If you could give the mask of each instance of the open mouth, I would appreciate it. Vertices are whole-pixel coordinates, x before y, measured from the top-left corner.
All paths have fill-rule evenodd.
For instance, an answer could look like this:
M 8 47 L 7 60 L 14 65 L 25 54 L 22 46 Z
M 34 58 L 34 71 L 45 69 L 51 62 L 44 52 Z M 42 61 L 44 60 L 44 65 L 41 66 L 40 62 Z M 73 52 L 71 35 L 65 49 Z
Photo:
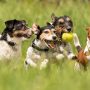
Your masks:
M 50 48 L 55 48 L 56 46 L 57 41 L 55 40 L 56 41 L 50 40 L 45 40 L 46 45 Z

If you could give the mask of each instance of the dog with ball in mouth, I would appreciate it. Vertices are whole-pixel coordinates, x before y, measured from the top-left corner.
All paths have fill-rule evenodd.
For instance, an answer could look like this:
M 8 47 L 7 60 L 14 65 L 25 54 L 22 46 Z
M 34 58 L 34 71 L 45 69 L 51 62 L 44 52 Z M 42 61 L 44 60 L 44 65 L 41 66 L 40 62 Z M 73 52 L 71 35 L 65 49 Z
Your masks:
M 59 40 L 61 43 L 59 47 L 60 47 L 60 49 L 64 56 L 65 56 L 69 59 L 74 59 L 78 58 L 74 55 L 70 42 L 73 41 L 73 29 L 72 31 L 73 27 L 73 23 L 70 17 L 68 16 L 62 16 L 58 17 L 54 15 L 56 14 L 52 14 L 51 16 L 52 20 L 51 25 L 53 25 L 56 31 L 56 34 L 59 39 Z

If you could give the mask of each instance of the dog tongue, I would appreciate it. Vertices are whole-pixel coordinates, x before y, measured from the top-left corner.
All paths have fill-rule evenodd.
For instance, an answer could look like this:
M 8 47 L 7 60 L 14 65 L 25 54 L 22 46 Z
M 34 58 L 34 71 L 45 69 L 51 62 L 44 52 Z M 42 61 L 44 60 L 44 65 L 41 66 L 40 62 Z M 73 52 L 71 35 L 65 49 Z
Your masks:
M 50 48 L 55 48 L 55 46 L 54 42 L 51 42 L 49 45 Z

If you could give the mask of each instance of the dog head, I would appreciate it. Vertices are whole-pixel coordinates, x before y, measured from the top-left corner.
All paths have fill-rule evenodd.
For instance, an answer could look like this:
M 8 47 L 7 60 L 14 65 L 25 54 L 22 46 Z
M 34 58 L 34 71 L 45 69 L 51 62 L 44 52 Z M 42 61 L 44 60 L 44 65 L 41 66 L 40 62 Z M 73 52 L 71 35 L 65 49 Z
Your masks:
M 53 14 L 51 15 L 52 21 L 52 25 L 57 28 L 61 28 L 60 29 L 62 28 L 63 32 L 71 32 L 73 27 L 73 23 L 70 17 L 69 16 L 65 16 L 57 17 Z
M 47 26 L 42 28 L 41 27 L 42 31 L 40 35 L 40 39 L 43 40 L 53 40 L 51 41 L 56 40 L 57 36 L 56 38 L 55 32 L 55 29 L 49 26 Z
M 86 27 L 87 35 L 88 39 L 90 40 L 90 27 L 88 27 L 87 29 Z
M 54 43 L 57 39 L 57 37 L 55 33 L 56 31 L 52 25 L 46 25 L 48 26 L 40 27 L 38 29 L 39 31 L 37 35 L 37 39 L 38 39 L 45 42 L 46 45 L 50 48 L 56 47 L 54 46 L 55 44 Z
M 29 38 L 31 35 L 31 31 L 27 26 L 26 22 L 23 20 L 9 20 L 5 22 L 6 27 L 2 34 L 2 36 L 6 35 L 7 33 L 10 37 L 23 38 L 21 37 Z

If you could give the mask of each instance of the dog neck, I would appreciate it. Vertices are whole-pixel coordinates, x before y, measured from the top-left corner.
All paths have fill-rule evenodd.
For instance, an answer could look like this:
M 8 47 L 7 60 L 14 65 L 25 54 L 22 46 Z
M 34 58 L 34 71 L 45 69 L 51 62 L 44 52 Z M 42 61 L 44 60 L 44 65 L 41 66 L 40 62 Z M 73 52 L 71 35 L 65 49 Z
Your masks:
M 38 39 L 35 39 L 32 44 L 32 47 L 40 51 L 48 51 L 50 49 L 46 46 L 45 42 Z

